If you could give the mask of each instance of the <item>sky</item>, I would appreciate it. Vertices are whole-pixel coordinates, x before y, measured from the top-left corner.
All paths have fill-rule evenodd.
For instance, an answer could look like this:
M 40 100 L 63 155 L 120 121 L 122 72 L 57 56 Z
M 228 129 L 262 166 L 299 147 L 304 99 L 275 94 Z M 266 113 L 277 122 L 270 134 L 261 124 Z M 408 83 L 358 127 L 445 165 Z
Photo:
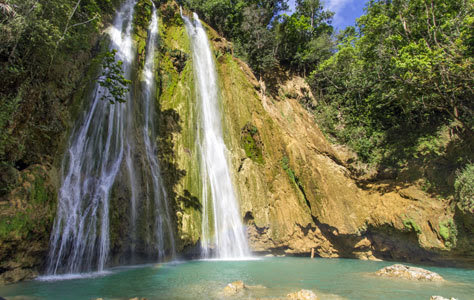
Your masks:
M 325 3 L 325 8 L 335 12 L 335 15 L 333 21 L 333 26 L 337 29 L 341 30 L 348 26 L 355 25 L 355 20 L 363 14 L 363 10 L 365 6 L 366 0 L 323 0 Z M 295 5 L 295 0 L 289 0 L 289 4 L 291 9 L 293 10 Z

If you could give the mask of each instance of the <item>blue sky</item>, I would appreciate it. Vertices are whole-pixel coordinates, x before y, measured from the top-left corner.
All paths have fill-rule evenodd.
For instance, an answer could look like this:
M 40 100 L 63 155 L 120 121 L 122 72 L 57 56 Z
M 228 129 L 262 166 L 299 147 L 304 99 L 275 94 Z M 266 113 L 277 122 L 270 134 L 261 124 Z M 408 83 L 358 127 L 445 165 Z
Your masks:
M 325 3 L 325 8 L 335 12 L 335 15 L 333 21 L 333 26 L 337 29 L 343 29 L 348 26 L 355 24 L 355 20 L 363 14 L 363 10 L 365 6 L 366 0 L 323 0 Z M 289 0 L 290 8 L 294 8 L 295 4 L 295 0 Z

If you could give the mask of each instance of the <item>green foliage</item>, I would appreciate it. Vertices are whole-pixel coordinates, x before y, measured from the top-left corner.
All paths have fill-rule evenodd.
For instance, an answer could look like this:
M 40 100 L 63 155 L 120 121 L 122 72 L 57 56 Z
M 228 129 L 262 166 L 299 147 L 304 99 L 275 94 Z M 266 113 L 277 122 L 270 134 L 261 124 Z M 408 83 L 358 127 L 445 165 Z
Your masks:
M 263 160 L 261 141 L 259 133 L 257 127 L 249 123 L 242 129 L 241 140 L 241 144 L 244 149 L 247 156 L 248 157 L 255 162 L 260 164 L 264 164 L 264 158 Z
M 281 16 L 280 21 L 276 24 L 275 29 L 278 41 L 278 58 L 282 64 L 293 68 L 300 71 L 312 70 L 316 67 L 318 63 L 330 57 L 331 56 L 333 47 L 331 37 L 333 29 L 330 24 L 333 13 L 324 10 L 319 0 L 297 0 L 296 12 L 290 16 L 286 15 Z
M 473 96 L 472 87 L 474 83 L 473 57 L 468 54 L 472 47 L 472 1 L 455 1 L 437 0 L 428 5 L 422 0 L 371 1 L 368 5 L 365 15 L 358 19 L 356 28 L 348 28 L 338 36 L 338 52 L 319 65 L 308 80 L 317 95 L 321 95 L 320 106 L 316 110 L 317 119 L 322 121 L 323 129 L 337 140 L 352 147 L 364 162 L 393 164 L 400 161 L 400 154 L 407 149 L 415 150 L 421 143 L 422 152 L 429 151 L 433 153 L 441 149 L 425 142 L 434 141 L 429 137 L 441 127 L 453 122 L 467 135 L 472 134 L 473 118 Z M 424 141 L 419 137 L 424 135 L 429 139 Z
M 276 58 L 276 37 L 271 22 L 282 11 L 288 8 L 285 0 L 254 0 L 248 1 L 240 0 L 236 1 L 226 0 L 186 0 L 184 2 L 186 7 L 196 12 L 210 25 L 217 30 L 219 34 L 223 35 L 234 42 L 236 54 L 247 62 L 257 74 L 257 76 L 261 76 L 275 68 L 278 62 Z
M 20 213 L 12 217 L 6 217 L 4 216 L 0 218 L 0 239 L 4 240 L 10 237 L 25 238 L 31 230 L 33 225 L 30 221 L 29 216 L 25 213 Z
M 103 56 L 103 63 L 102 67 L 103 71 L 97 82 L 108 91 L 101 96 L 101 100 L 108 100 L 112 104 L 118 103 L 122 103 L 126 102 L 125 96 L 129 91 L 128 85 L 130 85 L 132 81 L 125 79 L 123 72 L 123 62 L 115 58 L 117 50 L 107 51 Z
M 289 163 L 289 158 L 286 156 L 284 156 L 280 162 L 283 169 L 287 174 L 289 177 L 291 182 L 296 184 L 296 177 L 294 172 L 290 166 Z
M 12 124 L 14 120 L 14 115 L 18 108 L 21 97 L 21 94 L 20 94 L 13 98 L 5 97 L 1 97 L 0 100 L 0 157 L 4 157 L 6 153 L 7 149 L 5 149 L 8 145 L 12 144 L 14 138 L 11 134 L 11 130 L 8 129 Z
M 133 29 L 135 45 L 136 45 L 137 57 L 139 64 L 139 68 L 142 69 L 145 63 L 145 58 L 146 46 L 148 38 L 148 30 L 151 20 L 152 16 L 153 4 L 150 0 L 140 0 L 136 2 L 134 11 L 133 22 Z
M 306 196 L 304 187 L 298 176 L 296 175 L 295 171 L 291 168 L 290 163 L 288 156 L 284 156 L 281 160 L 280 163 L 283 169 L 287 174 L 291 184 L 293 184 L 297 189 L 300 193 L 301 197 L 300 200 L 305 201 L 301 203 L 307 207 L 307 208 L 311 209 L 311 205 Z
M 403 220 L 403 223 L 406 229 L 410 231 L 414 231 L 416 234 L 420 234 L 422 233 L 421 228 L 413 219 L 409 218 Z
M 458 171 L 454 186 L 455 188 L 455 198 L 457 202 L 460 209 L 466 212 L 471 212 L 469 213 L 474 214 L 474 164 L 470 163 L 462 170 Z
M 59 135 L 63 133 L 67 118 L 66 110 L 72 93 L 77 90 L 77 86 L 90 60 L 91 51 L 102 28 L 105 21 L 110 20 L 110 15 L 115 13 L 114 7 L 122 1 L 116 0 L 97 1 L 93 0 L 50 0 L 46 1 L 30 0 L 7 0 L 2 2 L 0 13 L 0 83 L 0 160 L 14 166 L 19 165 L 24 167 L 41 161 L 42 157 L 51 153 L 51 147 L 60 141 Z
M 139 33 L 148 29 L 152 15 L 152 4 L 151 0 L 140 0 L 135 4 L 134 19 L 133 24 L 135 33 Z
M 458 234 L 456 226 L 453 220 L 449 219 L 450 220 L 443 221 L 439 223 L 439 233 L 441 237 L 444 241 L 447 248 L 451 248 L 456 246 L 457 240 L 457 234 Z
M 49 198 L 49 196 L 46 188 L 44 179 L 40 177 L 36 177 L 34 182 L 33 184 L 33 188 L 32 195 L 33 199 L 32 199 L 34 204 L 39 204 L 44 205 L 48 202 Z
M 278 64 L 282 64 L 295 70 L 305 72 L 315 67 L 317 63 L 329 57 L 333 47 L 331 36 L 333 29 L 330 23 L 333 13 L 324 10 L 320 0 L 297 0 L 296 12 L 290 16 L 279 14 L 288 8 L 286 1 L 282 0 L 254 0 L 248 1 L 214 0 L 210 1 L 198 0 L 185 0 L 184 3 L 187 8 L 197 12 L 200 16 L 221 34 L 232 40 L 235 46 L 235 53 L 249 64 L 258 77 L 263 77 L 267 74 L 271 74 Z
M 236 49 L 239 55 L 247 61 L 258 76 L 261 76 L 275 68 L 278 62 L 277 61 L 273 50 L 275 46 L 275 39 L 272 31 L 268 30 L 266 21 L 265 9 L 254 6 L 248 6 L 243 11 L 243 21 L 241 27 L 241 33 L 237 41 Z
M 238 40 L 241 36 L 241 29 L 242 25 L 245 20 L 244 11 L 249 8 L 257 9 L 260 16 L 259 22 L 267 26 L 268 26 L 273 18 L 279 14 L 279 12 L 286 10 L 288 7 L 285 0 L 205 0 L 184 0 L 184 5 L 191 10 L 196 12 L 208 23 L 222 35 L 234 40 Z M 255 28 L 256 28 L 262 24 L 254 24 Z

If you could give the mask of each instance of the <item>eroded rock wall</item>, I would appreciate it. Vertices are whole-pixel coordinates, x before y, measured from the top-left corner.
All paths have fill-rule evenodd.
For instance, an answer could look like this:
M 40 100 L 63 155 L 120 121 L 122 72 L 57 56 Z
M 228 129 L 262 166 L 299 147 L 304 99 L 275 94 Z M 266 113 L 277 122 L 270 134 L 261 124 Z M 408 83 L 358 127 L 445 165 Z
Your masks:
M 443 234 L 443 224 L 448 224 L 455 213 L 449 207 L 449 203 L 426 193 L 416 186 L 404 185 L 399 182 L 379 181 L 369 184 L 361 182 L 350 171 L 345 157 L 328 142 L 314 121 L 313 117 L 303 106 L 317 104 L 303 79 L 296 76 L 288 76 L 280 82 L 281 96 L 272 95 L 266 88 L 264 83 L 257 80 L 245 63 L 232 56 L 232 46 L 208 27 L 208 34 L 213 44 L 219 75 L 225 136 L 232 162 L 235 181 L 239 195 L 242 219 L 247 223 L 250 241 L 254 251 L 306 255 L 314 248 L 316 253 L 323 257 L 352 257 L 364 259 L 394 259 L 410 261 L 448 260 L 454 256 L 472 263 L 472 244 L 463 244 L 464 249 L 458 252 Z

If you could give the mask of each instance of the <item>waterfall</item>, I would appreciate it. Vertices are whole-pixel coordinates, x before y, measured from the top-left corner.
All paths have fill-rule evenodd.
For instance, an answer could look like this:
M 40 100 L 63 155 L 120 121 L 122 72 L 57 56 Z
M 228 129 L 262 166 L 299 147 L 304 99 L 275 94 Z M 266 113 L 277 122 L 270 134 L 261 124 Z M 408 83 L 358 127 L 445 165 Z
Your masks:
M 143 136 L 146 153 L 146 159 L 151 172 L 152 189 L 155 211 L 155 230 L 156 246 L 159 258 L 163 258 L 165 254 L 165 244 L 164 237 L 167 235 L 171 249 L 171 256 L 175 256 L 174 239 L 170 215 L 170 210 L 166 201 L 167 197 L 165 188 L 161 180 L 159 163 L 156 157 L 156 148 L 153 139 L 156 138 L 154 124 L 154 113 L 155 109 L 154 104 L 155 86 L 154 73 L 155 65 L 154 61 L 158 32 L 158 19 L 155 5 L 153 4 L 152 18 L 149 31 L 149 39 L 147 44 L 145 65 L 144 70 L 143 99 L 144 107 L 144 115 Z
M 166 200 L 166 193 L 160 178 L 160 169 L 156 155 L 155 138 L 153 119 L 154 108 L 153 103 L 154 90 L 153 75 L 158 28 L 157 10 L 153 6 L 153 14 L 150 26 L 146 60 L 144 70 L 144 81 L 141 85 L 143 92 L 141 97 L 142 103 L 134 104 L 134 95 L 139 93 L 128 92 L 125 96 L 127 102 L 112 104 L 101 99 L 108 90 L 96 83 L 90 103 L 82 118 L 79 118 L 69 140 L 69 147 L 62 162 L 62 179 L 58 197 L 58 209 L 50 240 L 50 250 L 46 274 L 75 273 L 105 270 L 110 250 L 109 203 L 113 185 L 126 186 L 130 194 L 130 228 L 120 238 L 125 239 L 130 236 L 132 257 L 137 243 L 137 219 L 148 216 L 148 209 L 154 208 L 152 214 L 154 220 L 146 220 L 146 228 L 151 227 L 153 238 L 143 238 L 139 241 L 154 252 L 153 258 L 164 258 L 167 243 L 169 243 L 171 255 L 174 255 L 174 239 L 169 209 Z M 118 12 L 109 33 L 111 42 L 110 50 L 117 49 L 116 59 L 123 62 L 124 77 L 132 79 L 132 67 L 135 51 L 132 38 L 132 23 L 134 12 L 135 0 L 126 0 Z M 141 182 L 153 189 L 144 194 L 139 184 Z M 136 147 L 141 147 L 145 149 L 146 154 L 142 154 Z M 144 131 L 142 135 L 133 134 Z M 139 113 L 143 114 L 143 121 Z M 152 205 L 146 205 L 152 201 Z
M 203 205 L 202 236 L 201 245 L 204 257 L 211 257 L 210 249 L 214 247 L 215 257 L 225 259 L 242 258 L 250 255 L 239 212 L 239 208 L 232 181 L 227 155 L 228 151 L 224 142 L 219 104 L 217 75 L 212 54 L 207 35 L 197 15 L 194 13 L 194 22 L 183 16 L 187 31 L 191 41 L 196 84 L 200 102 L 200 133 L 199 144 L 201 156 L 203 191 L 202 199 Z

